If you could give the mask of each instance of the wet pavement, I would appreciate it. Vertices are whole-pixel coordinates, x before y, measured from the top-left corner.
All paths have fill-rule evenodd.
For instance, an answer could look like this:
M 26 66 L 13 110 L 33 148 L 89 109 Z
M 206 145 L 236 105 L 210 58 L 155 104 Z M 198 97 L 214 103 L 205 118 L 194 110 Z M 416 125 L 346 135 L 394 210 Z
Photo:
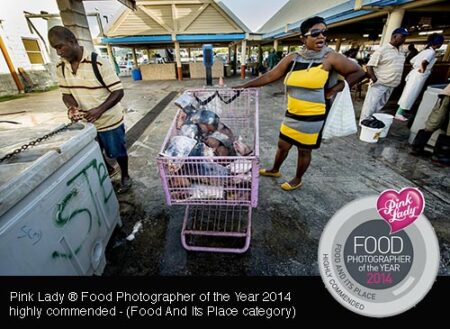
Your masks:
M 130 275 L 173 275 L 177 276 L 204 275 L 238 276 L 307 275 L 318 275 L 317 256 L 317 246 L 323 228 L 334 213 L 348 202 L 360 197 L 377 194 L 388 188 L 419 187 L 424 194 L 426 202 L 425 214 L 431 222 L 439 238 L 442 256 L 440 275 L 450 275 L 450 168 L 443 168 L 431 163 L 429 159 L 417 158 L 409 155 L 408 137 L 409 131 L 405 123 L 394 122 L 387 138 L 376 144 L 364 143 L 355 135 L 323 142 L 321 148 L 313 152 L 313 161 L 303 180 L 304 186 L 299 190 L 288 192 L 281 190 L 279 185 L 290 178 L 295 173 L 297 152 L 292 149 L 282 168 L 282 178 L 260 177 L 259 206 L 253 211 L 251 244 L 249 250 L 242 255 L 213 253 L 189 252 L 183 249 L 180 239 L 184 210 L 183 206 L 167 207 L 156 166 L 156 158 L 177 109 L 172 101 L 144 132 L 129 150 L 130 160 L 130 172 L 134 180 L 134 186 L 128 194 L 118 195 L 121 208 L 122 228 L 116 229 L 107 249 L 107 265 L 104 272 L 105 276 Z M 127 108 L 127 130 L 171 92 L 203 87 L 204 82 L 200 80 L 145 82 L 135 82 L 125 79 L 125 104 Z M 272 164 L 278 137 L 278 129 L 284 114 L 283 84 L 277 83 L 261 89 L 260 102 L 260 145 L 261 167 L 267 167 Z M 40 95 L 45 103 L 46 115 L 33 114 L 33 119 L 28 119 L 31 123 L 50 118 L 65 120 L 65 112 L 61 114 L 62 105 L 58 90 Z M 0 112 L 33 106 L 28 97 L 14 101 L 0 103 Z M 127 238 L 137 223 L 142 225 L 131 242 Z M 228 85 L 238 84 L 239 79 L 225 80 Z M 360 109 L 362 101 L 355 101 L 355 109 Z
M 254 210 L 252 218 L 252 235 L 250 249 L 243 255 L 212 253 L 189 252 L 183 249 L 180 238 L 184 210 L 183 206 L 166 207 L 155 160 L 176 110 L 174 104 L 169 104 L 130 150 L 130 163 L 135 182 L 134 190 L 128 195 L 118 196 L 122 206 L 122 217 L 125 224 L 121 231 L 128 235 L 137 221 L 141 221 L 143 225 L 135 240 L 107 250 L 108 264 L 104 275 L 251 275 L 318 275 L 317 258 L 317 247 L 322 230 L 332 215 L 345 204 L 359 197 L 376 194 L 388 188 L 399 189 L 410 186 L 419 187 L 424 193 L 427 204 L 425 214 L 431 221 L 438 235 L 443 253 L 443 259 L 440 274 L 450 275 L 448 261 L 444 256 L 450 243 L 450 168 L 441 168 L 431 163 L 428 159 L 416 158 L 410 155 L 408 142 L 409 130 L 404 123 L 394 123 L 387 138 L 376 144 L 361 143 L 356 135 L 323 142 L 322 147 L 313 153 L 313 160 L 304 180 L 304 185 L 300 190 L 289 192 L 281 190 L 279 185 L 294 174 L 296 166 L 296 150 L 292 150 L 282 168 L 283 178 L 272 178 L 260 177 L 259 206 Z M 260 143 L 261 167 L 269 166 L 273 161 L 279 126 L 284 114 L 284 103 L 283 86 L 279 83 L 261 88 L 260 103 Z M 195 88 L 196 81 L 190 80 L 183 88 Z M 174 84 L 161 88 L 167 92 L 173 90 Z M 355 101 L 355 108 L 360 109 L 362 101 Z M 147 82 L 151 89 L 156 84 Z

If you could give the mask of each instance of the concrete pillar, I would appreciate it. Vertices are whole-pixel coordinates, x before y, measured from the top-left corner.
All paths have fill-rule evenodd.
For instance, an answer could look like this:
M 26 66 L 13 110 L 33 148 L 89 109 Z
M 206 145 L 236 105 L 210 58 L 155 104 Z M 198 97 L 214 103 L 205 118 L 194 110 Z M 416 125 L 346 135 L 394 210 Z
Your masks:
M 138 68 L 138 64 L 136 51 L 136 47 L 134 47 L 132 48 L 132 52 L 134 67 L 137 68 Z
M 263 52 L 261 44 L 259 44 L 258 47 L 258 64 L 261 65 L 263 61 Z
M 443 61 L 449 61 L 450 59 L 450 41 L 447 46 L 447 48 L 443 58 Z
M 381 35 L 380 41 L 380 45 L 383 44 L 383 41 L 387 26 L 386 23 L 385 23 L 383 27 L 383 29 Z
M 237 73 L 237 46 L 235 43 L 234 47 L 233 62 L 233 74 L 236 75 Z
M 381 43 L 382 45 L 387 43 L 390 41 L 392 33 L 395 29 L 401 26 L 405 12 L 405 10 L 403 9 L 396 9 L 388 14 L 388 18 L 382 35 Z
M 241 49 L 241 56 L 240 60 L 241 64 L 241 79 L 245 79 L 245 73 L 246 65 L 245 67 L 246 57 L 246 51 L 247 47 L 246 44 L 247 44 L 246 40 L 242 40 Z
M 233 74 L 231 72 L 232 64 L 232 47 L 230 44 L 228 47 L 228 58 L 225 69 L 225 74 L 228 78 L 229 77 Z
M 275 52 L 277 52 L 278 46 L 278 40 L 274 40 L 273 48 L 275 49 Z
M 335 51 L 338 52 L 340 51 L 342 39 L 341 38 L 337 38 L 336 40 Z
M 175 44 L 175 55 L 177 70 L 177 74 L 178 80 L 182 81 L 182 68 L 180 50 L 180 45 L 178 41 L 176 41 Z
M 60 11 L 61 19 L 65 27 L 66 27 L 72 31 L 76 37 L 80 45 L 84 47 L 90 52 L 94 51 L 94 46 L 89 28 L 88 22 L 85 11 L 82 1 L 72 0 L 57 0 L 57 4 Z
M 115 63 L 113 50 L 111 45 L 109 44 L 106 45 L 107 49 L 108 57 L 110 62 L 113 67 L 115 66 Z
M 61 20 L 61 18 L 57 17 L 53 18 L 48 18 L 47 21 L 47 26 L 48 30 L 55 26 L 62 26 L 63 24 Z M 50 45 L 49 50 L 49 56 L 50 62 L 56 65 L 58 62 L 59 64 L 60 59 L 56 52 L 56 50 L 52 47 Z

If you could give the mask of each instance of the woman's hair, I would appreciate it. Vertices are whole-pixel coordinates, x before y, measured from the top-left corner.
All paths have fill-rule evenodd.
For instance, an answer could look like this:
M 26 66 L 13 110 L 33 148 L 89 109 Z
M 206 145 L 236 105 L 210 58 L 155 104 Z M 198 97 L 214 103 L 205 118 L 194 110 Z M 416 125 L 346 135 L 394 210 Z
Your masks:
M 300 26 L 300 31 L 302 35 L 305 35 L 309 30 L 314 25 L 322 23 L 322 24 L 326 25 L 325 20 L 323 17 L 315 16 L 313 17 L 306 19 L 308 20 L 303 21 L 301 25 Z
M 440 34 L 436 33 L 430 34 L 427 40 L 427 48 L 428 48 L 435 45 L 442 45 L 444 41 L 444 37 Z

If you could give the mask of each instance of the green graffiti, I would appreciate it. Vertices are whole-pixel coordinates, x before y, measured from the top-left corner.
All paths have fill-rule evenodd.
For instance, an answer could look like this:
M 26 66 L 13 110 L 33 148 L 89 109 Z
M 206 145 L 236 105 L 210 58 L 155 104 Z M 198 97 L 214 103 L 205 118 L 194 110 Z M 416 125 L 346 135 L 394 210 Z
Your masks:
M 103 195 L 103 201 L 105 205 L 108 202 L 112 194 L 113 190 L 111 190 L 107 197 L 103 184 L 104 180 L 105 182 L 106 177 L 100 175 L 101 165 L 102 165 L 106 173 L 106 169 L 103 163 L 101 163 L 97 167 L 97 161 L 98 160 L 94 159 L 84 167 L 82 171 L 75 175 L 72 179 L 68 181 L 67 186 L 71 185 L 79 176 L 83 175 L 85 178 L 87 183 L 91 198 L 95 206 L 96 211 L 97 215 L 97 222 L 100 227 L 101 225 L 99 210 L 97 209 L 97 205 L 95 201 L 95 195 L 91 185 L 87 172 L 91 167 L 95 170 L 100 185 L 102 189 Z
M 103 198 L 104 196 L 103 202 L 106 204 L 109 200 L 112 195 L 113 191 L 112 187 L 108 195 L 106 195 L 103 184 L 108 177 L 109 177 L 108 172 L 104 163 L 102 162 L 101 162 L 96 169 L 100 184 L 101 188 L 102 186 Z M 103 170 L 102 174 L 99 173 Z
M 72 259 L 73 257 L 74 256 L 70 253 L 71 254 L 64 254 L 57 251 L 54 251 L 52 254 L 52 258 L 57 258 Z
M 97 159 L 94 159 L 89 163 L 78 173 L 69 180 L 67 184 L 68 186 L 72 184 L 79 176 L 83 175 L 86 179 L 92 196 L 93 196 L 92 188 L 88 177 L 87 172 L 91 167 L 95 170 L 103 195 L 103 201 L 106 205 L 113 193 L 112 187 L 108 194 L 106 193 L 104 183 L 108 176 L 107 171 L 105 165 L 101 161 L 97 166 Z
M 92 217 L 91 213 L 89 209 L 85 208 L 78 209 L 72 212 L 69 216 L 65 217 L 63 214 L 65 208 L 72 198 L 73 198 L 78 195 L 78 191 L 74 188 L 63 200 L 60 204 L 57 205 L 58 209 L 56 217 L 57 217 L 55 223 L 56 221 L 57 226 L 63 227 L 64 226 L 73 218 L 79 214 L 85 212 L 88 214 L 89 220 L 89 228 L 87 233 L 90 233 L 92 226 Z
M 92 221 L 93 217 L 91 211 L 86 208 L 80 208 L 76 209 L 69 214 L 65 216 L 64 211 L 69 204 L 79 195 L 79 191 L 74 187 L 63 199 L 60 203 L 57 204 L 57 210 L 55 223 L 58 227 L 62 228 L 70 222 L 76 217 L 78 217 L 82 214 L 87 214 L 89 219 L 89 226 L 79 245 L 75 248 L 74 252 L 66 253 L 55 250 L 52 254 L 52 258 L 57 258 L 72 259 L 81 249 L 85 241 L 87 240 L 92 229 Z M 104 184 L 109 175 L 103 162 L 98 163 L 96 159 L 94 159 L 86 165 L 83 169 L 76 174 L 66 183 L 69 188 L 78 178 L 83 177 L 87 184 L 90 197 L 94 205 L 98 228 L 102 225 L 100 218 L 100 213 L 96 202 L 95 201 L 95 194 L 90 182 L 88 173 L 87 173 L 90 168 L 94 169 L 103 195 L 103 203 L 106 204 L 110 199 L 113 193 L 112 187 L 108 194 L 106 191 Z
M 52 258 L 56 258 L 71 259 L 81 250 L 81 246 L 77 247 L 72 255 L 72 253 L 61 253 L 57 251 L 54 251 L 52 254 Z
M 66 216 L 64 215 L 64 211 L 66 207 L 70 202 L 74 198 L 78 195 L 78 189 L 72 189 L 69 194 L 65 197 L 61 203 L 57 205 L 57 209 L 56 220 L 55 222 L 58 227 L 64 227 L 68 223 L 74 218 L 83 213 L 87 213 L 89 221 L 89 225 L 86 233 L 85 234 L 83 239 L 79 245 L 74 252 L 75 256 L 80 251 L 82 246 L 88 237 L 92 229 L 92 215 L 89 209 L 85 208 L 76 209 Z M 72 252 L 68 253 L 62 253 L 55 250 L 52 255 L 53 258 L 58 258 L 56 257 L 70 259 L 73 257 Z

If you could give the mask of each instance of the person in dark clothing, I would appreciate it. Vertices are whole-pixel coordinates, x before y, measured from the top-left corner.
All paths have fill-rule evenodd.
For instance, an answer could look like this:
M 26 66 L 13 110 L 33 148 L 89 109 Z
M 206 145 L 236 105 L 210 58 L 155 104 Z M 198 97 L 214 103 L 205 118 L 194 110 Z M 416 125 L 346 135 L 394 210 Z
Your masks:
M 358 49 L 356 48 L 352 48 L 344 52 L 344 57 L 345 56 L 350 60 L 354 61 L 355 63 L 359 63 L 358 62 L 356 58 L 356 57 L 358 53 Z
M 405 60 L 405 63 L 410 64 L 411 59 L 416 56 L 419 52 L 415 47 L 415 45 L 411 43 L 411 44 L 408 45 L 408 54 Z
M 425 151 L 425 147 L 428 141 L 434 132 L 442 127 L 446 132 L 446 134 L 440 134 L 435 145 L 432 160 L 443 165 L 450 165 L 450 124 L 449 120 L 450 104 L 450 83 L 441 93 L 439 96 L 440 100 L 436 103 L 425 124 L 425 129 L 419 130 L 412 144 L 412 149 L 411 154 L 417 156 L 427 156 L 431 155 L 430 153 Z
M 268 69 L 270 70 L 274 68 L 277 65 L 278 61 L 278 57 L 276 53 L 275 49 L 271 49 L 270 53 L 268 57 Z

